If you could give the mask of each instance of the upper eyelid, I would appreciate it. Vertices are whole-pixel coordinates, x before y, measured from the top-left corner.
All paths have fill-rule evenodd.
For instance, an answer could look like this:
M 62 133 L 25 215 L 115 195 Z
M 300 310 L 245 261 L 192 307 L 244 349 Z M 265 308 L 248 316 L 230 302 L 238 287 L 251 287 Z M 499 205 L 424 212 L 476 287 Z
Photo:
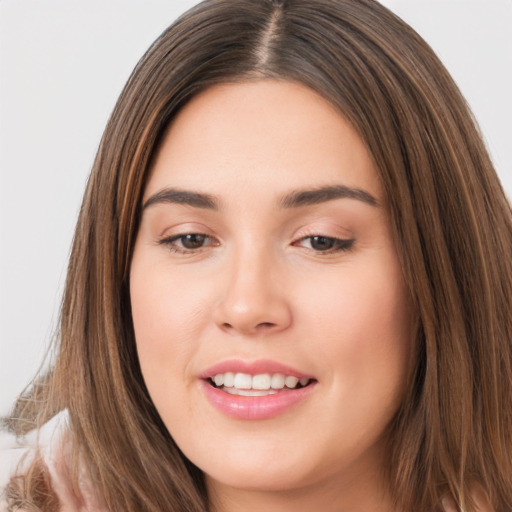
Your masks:
M 169 222 L 165 219 L 157 219 L 154 224 L 154 228 L 151 228 L 160 238 L 176 236 L 182 236 L 190 234 L 199 234 L 210 235 L 211 230 L 206 223 L 199 221 L 192 220 L 182 221 L 179 219 L 174 219 L 174 222 Z
M 177 240 L 182 239 L 187 236 L 192 235 L 204 236 L 207 239 L 212 240 L 216 240 L 216 238 L 206 233 L 201 232 L 197 231 L 199 232 L 189 232 L 176 234 L 165 236 L 164 236 L 158 241 L 161 243 L 169 242 L 173 242 Z
M 349 242 L 353 242 L 354 238 L 350 236 L 343 236 L 329 235 L 325 234 L 320 231 L 316 231 L 309 233 L 301 235 L 302 236 L 293 237 L 292 242 L 293 243 L 310 238 L 319 237 L 341 241 Z M 173 241 L 185 237 L 189 235 L 200 235 L 212 240 L 218 240 L 218 238 L 203 231 L 197 231 L 193 230 L 169 235 L 164 235 L 158 238 L 158 242 Z
M 294 231 L 294 238 L 303 238 L 309 236 L 322 236 L 330 238 L 343 239 L 354 238 L 354 232 L 346 226 L 343 225 L 347 222 L 341 222 L 340 219 L 322 219 L 314 219 L 311 221 L 307 221 L 302 224 L 296 229 Z
M 189 254 L 197 254 L 210 247 L 220 246 L 220 243 L 213 237 L 204 233 L 194 232 L 188 232 L 165 237 L 159 240 L 159 245 L 168 245 L 170 250 L 176 253 L 180 253 L 184 255 Z M 333 247 L 323 250 L 319 250 L 312 247 L 306 249 L 316 254 L 320 255 L 327 256 L 349 251 L 351 251 L 355 243 L 355 238 L 343 238 L 332 236 L 327 236 L 319 234 L 313 235 L 306 235 L 293 240 L 290 245 L 296 247 L 305 240 L 312 239 L 316 237 L 323 238 L 334 241 Z M 186 248 L 182 242 L 180 246 L 175 242 L 189 235 L 196 235 L 203 236 L 210 242 L 195 248 Z
M 342 242 L 354 242 L 355 238 L 353 233 L 347 232 L 347 229 L 341 229 L 339 225 L 335 226 L 328 225 L 326 226 L 303 226 L 294 233 L 291 238 L 290 244 L 295 245 L 304 240 L 315 237 L 321 237 Z M 218 243 L 212 244 L 206 244 L 202 248 L 208 245 L 222 245 L 222 238 L 211 233 L 210 229 L 206 226 L 196 226 L 184 224 L 175 233 L 171 233 L 167 235 L 163 234 L 156 240 L 159 244 L 162 244 L 176 241 L 188 235 L 201 235 L 205 237 L 210 241 L 215 241 Z M 340 229 L 346 233 L 339 233 Z M 333 233 L 333 231 L 338 231 L 338 233 Z M 189 249 L 193 251 L 198 249 Z
M 315 237 L 319 237 L 337 241 L 342 242 L 354 242 L 355 238 L 353 234 L 326 234 L 326 230 L 316 230 L 310 231 L 308 230 L 301 235 L 294 238 L 293 245 L 303 240 L 310 239 Z
M 311 238 L 315 238 L 316 237 L 329 239 L 338 241 L 343 242 L 353 242 L 354 240 L 353 238 L 347 237 L 343 237 L 326 235 L 319 233 L 318 234 L 306 235 L 302 236 L 297 239 L 298 241 Z

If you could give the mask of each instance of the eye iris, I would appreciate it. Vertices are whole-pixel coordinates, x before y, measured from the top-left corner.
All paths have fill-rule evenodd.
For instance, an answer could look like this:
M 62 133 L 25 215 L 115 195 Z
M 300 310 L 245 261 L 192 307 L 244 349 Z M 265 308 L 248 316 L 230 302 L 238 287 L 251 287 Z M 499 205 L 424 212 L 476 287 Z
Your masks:
M 321 251 L 325 251 L 333 248 L 334 246 L 334 240 L 331 238 L 319 236 L 315 236 L 311 238 L 311 247 L 315 250 Z
M 204 245 L 206 239 L 206 235 L 196 234 L 189 234 L 185 235 L 181 238 L 181 242 L 184 248 L 189 249 L 198 249 Z

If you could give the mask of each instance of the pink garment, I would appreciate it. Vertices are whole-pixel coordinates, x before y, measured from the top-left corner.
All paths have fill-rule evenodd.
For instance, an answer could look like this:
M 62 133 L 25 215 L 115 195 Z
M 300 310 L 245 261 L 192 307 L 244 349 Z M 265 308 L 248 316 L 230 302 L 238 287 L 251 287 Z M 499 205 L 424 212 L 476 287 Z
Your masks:
M 20 438 L 9 432 L 0 431 L 0 512 L 8 512 L 7 504 L 4 493 L 7 485 L 12 477 L 23 473 L 32 461 L 38 447 L 50 474 L 53 489 L 59 499 L 61 512 L 109 512 L 97 497 L 92 483 L 85 470 L 80 471 L 79 482 L 79 493 L 74 492 L 68 469 L 66 452 L 69 448 L 69 423 L 67 411 L 62 411 L 53 418 L 38 431 L 35 430 Z

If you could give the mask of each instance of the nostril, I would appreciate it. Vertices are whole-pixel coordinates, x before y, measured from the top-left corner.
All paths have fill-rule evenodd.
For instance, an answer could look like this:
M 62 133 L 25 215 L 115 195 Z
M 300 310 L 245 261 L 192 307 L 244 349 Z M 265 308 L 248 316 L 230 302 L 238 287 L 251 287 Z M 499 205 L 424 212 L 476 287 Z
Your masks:
M 275 327 L 276 324 L 269 322 L 264 322 L 257 325 L 257 328 L 268 329 L 274 327 Z
M 277 324 L 270 322 L 262 322 L 257 324 L 251 328 L 251 327 L 244 328 L 243 326 L 236 327 L 232 324 L 228 322 L 221 323 L 221 328 L 227 331 L 237 330 L 248 333 L 253 331 L 253 333 L 271 330 L 277 326 Z

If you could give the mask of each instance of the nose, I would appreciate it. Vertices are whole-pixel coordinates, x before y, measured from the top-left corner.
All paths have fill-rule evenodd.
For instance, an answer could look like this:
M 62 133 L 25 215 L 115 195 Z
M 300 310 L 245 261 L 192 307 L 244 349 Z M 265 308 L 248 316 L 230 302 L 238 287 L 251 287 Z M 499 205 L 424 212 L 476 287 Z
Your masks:
M 214 320 L 218 327 L 227 332 L 234 334 L 254 335 L 266 333 L 277 333 L 289 327 L 292 321 L 292 311 L 282 273 L 271 257 L 251 251 L 250 255 L 241 253 L 226 265 L 228 266 L 226 273 L 222 272 L 225 278 L 220 299 L 214 313 Z

